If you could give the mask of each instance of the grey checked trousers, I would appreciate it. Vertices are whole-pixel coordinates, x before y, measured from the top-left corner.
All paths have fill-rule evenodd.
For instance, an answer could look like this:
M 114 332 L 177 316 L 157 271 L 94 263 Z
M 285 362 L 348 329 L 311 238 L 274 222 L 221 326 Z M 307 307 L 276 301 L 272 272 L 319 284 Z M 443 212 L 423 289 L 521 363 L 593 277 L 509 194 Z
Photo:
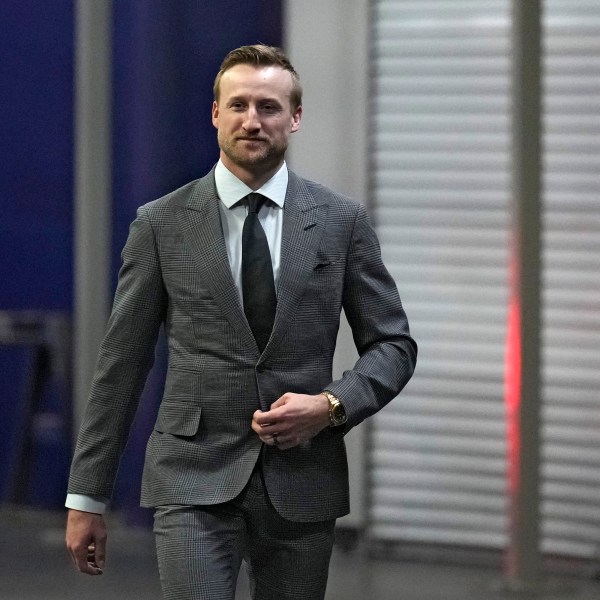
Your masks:
M 268 498 L 260 470 L 256 468 L 247 485 L 238 497 L 226 503 L 210 506 L 171 505 L 158 507 L 155 512 L 154 526 L 161 583 L 165 600 L 234 600 L 238 574 L 243 560 L 247 565 L 253 600 L 324 600 L 329 565 L 334 539 L 334 520 L 314 523 L 299 523 L 285 520 L 275 511 Z

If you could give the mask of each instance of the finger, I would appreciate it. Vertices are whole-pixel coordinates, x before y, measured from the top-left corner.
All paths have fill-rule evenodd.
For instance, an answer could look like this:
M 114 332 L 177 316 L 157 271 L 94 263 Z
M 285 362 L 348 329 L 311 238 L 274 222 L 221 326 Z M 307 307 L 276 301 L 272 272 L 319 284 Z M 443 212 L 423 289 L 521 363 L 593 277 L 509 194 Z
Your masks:
M 274 446 L 277 445 L 277 440 L 276 436 L 270 433 L 263 433 L 263 434 L 259 436 L 262 442 L 268 445 Z
M 283 438 L 281 437 L 286 435 L 287 430 L 284 426 L 280 426 L 273 424 L 261 429 L 259 436 L 265 443 L 273 444 L 274 441 L 282 442 Z M 278 436 L 276 441 L 274 436 Z
M 102 571 L 103 564 L 100 564 L 101 560 L 98 554 L 97 550 L 96 545 L 92 543 L 88 546 L 87 553 L 87 566 L 93 569 Z
M 262 428 L 270 426 L 274 422 L 272 411 L 267 412 L 256 415 L 253 420 L 258 426 Z
M 95 558 L 94 562 L 97 567 L 102 571 L 104 569 L 106 548 L 106 538 L 99 538 L 95 544 Z
M 89 559 L 88 555 L 89 549 L 84 547 L 80 550 L 74 550 L 70 553 L 72 558 L 78 571 L 91 575 L 101 575 L 104 571 L 96 565 L 93 559 Z
M 256 428 L 252 427 L 256 430 L 261 428 L 270 424 L 268 416 L 265 415 L 269 414 L 260 410 L 258 410 L 253 413 L 252 423 L 258 427 Z
M 276 425 L 280 422 L 285 419 L 286 415 L 286 410 L 283 404 L 280 404 L 256 417 L 257 422 L 263 427 L 271 425 Z
M 279 435 L 277 436 L 276 437 L 276 443 L 274 443 L 274 447 L 278 449 L 279 450 L 286 450 L 294 446 L 296 444 L 288 440 L 284 437 L 283 438 Z

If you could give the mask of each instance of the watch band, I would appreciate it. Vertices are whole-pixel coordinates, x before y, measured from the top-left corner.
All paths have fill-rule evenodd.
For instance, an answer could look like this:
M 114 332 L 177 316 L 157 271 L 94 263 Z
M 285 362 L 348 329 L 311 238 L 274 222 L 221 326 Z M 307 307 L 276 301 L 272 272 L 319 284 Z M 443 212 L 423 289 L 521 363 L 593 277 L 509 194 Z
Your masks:
M 344 424 L 347 420 L 344 408 L 340 400 L 328 390 L 324 390 L 323 392 L 329 403 L 329 413 L 330 427 L 336 427 Z

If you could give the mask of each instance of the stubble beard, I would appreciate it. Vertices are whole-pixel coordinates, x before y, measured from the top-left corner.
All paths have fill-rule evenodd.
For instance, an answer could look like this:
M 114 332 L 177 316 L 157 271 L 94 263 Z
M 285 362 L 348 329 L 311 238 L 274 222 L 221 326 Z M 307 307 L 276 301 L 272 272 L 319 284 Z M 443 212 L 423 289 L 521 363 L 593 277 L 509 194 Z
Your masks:
M 285 155 L 287 148 L 287 143 L 274 144 L 267 141 L 258 141 L 263 146 L 262 150 L 249 152 L 243 150 L 238 144 L 243 144 L 243 140 L 233 139 L 223 139 L 219 134 L 218 139 L 220 148 L 232 163 L 250 171 L 265 171 L 281 163 Z

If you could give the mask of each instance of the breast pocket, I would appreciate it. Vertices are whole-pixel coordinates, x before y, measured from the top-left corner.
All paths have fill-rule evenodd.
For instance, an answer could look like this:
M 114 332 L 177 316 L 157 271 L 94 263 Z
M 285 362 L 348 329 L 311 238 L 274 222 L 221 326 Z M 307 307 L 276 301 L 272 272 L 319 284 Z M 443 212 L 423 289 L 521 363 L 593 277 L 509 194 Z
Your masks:
M 318 256 L 313 271 L 312 276 L 309 281 L 308 286 L 309 293 L 311 297 L 321 299 L 325 301 L 339 298 L 342 290 L 345 272 L 345 262 L 344 257 L 334 255 L 322 256 Z
M 169 433 L 174 435 L 190 437 L 196 435 L 198 430 L 201 416 L 200 394 L 201 374 L 196 372 L 173 369 L 169 369 L 167 376 L 163 398 L 156 421 L 155 430 L 162 433 Z

